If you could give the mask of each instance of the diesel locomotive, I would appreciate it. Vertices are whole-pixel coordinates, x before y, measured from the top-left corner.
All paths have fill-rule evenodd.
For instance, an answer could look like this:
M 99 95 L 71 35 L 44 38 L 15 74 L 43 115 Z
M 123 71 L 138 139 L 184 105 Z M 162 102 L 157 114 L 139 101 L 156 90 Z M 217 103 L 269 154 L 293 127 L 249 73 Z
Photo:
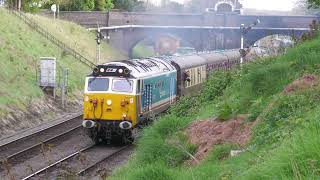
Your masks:
M 179 56 L 161 57 L 127 60 L 107 63 L 96 67 L 90 75 L 86 77 L 84 94 L 83 127 L 86 128 L 91 139 L 97 143 L 104 141 L 111 142 L 114 140 L 124 143 L 129 143 L 133 141 L 133 131 L 141 124 L 145 124 L 156 115 L 164 111 L 169 108 L 171 104 L 175 103 L 179 97 L 192 94 L 199 91 L 211 72 L 220 69 L 229 70 L 233 65 L 239 64 L 240 58 L 239 50 L 228 50 L 226 51 L 206 52 L 188 55 Z

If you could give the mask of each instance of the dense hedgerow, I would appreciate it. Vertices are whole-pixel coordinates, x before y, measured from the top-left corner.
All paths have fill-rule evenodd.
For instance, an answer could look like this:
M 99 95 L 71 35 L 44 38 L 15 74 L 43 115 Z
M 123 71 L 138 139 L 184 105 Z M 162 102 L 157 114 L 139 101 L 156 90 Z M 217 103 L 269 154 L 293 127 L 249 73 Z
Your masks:
M 221 72 L 214 74 L 206 84 L 202 93 L 194 97 L 183 98 L 171 109 L 169 114 L 162 117 L 150 127 L 144 131 L 142 138 L 138 140 L 135 154 L 126 166 L 116 171 L 112 179 L 211 179 L 318 179 L 320 175 L 320 95 L 320 86 L 315 86 L 308 89 L 287 93 L 283 93 L 284 88 L 293 81 L 306 74 L 313 74 L 319 77 L 320 63 L 320 37 L 291 49 L 283 56 L 262 59 L 243 66 L 241 70 L 228 73 Z M 235 157 L 229 157 L 230 150 L 239 148 L 233 145 L 224 145 L 216 146 L 207 159 L 197 166 L 188 166 L 183 162 L 190 158 L 186 152 L 195 153 L 195 147 L 188 144 L 182 130 L 195 120 L 218 116 L 224 120 L 240 114 L 248 114 L 248 121 L 254 121 L 258 119 L 254 128 L 252 139 L 243 153 Z

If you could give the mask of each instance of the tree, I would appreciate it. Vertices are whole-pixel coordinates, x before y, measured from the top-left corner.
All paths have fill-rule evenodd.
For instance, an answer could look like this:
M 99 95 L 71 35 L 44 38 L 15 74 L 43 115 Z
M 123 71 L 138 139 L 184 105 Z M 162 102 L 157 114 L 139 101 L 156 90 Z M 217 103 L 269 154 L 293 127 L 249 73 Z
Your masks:
M 114 7 L 112 1 L 113 0 L 53 0 L 48 3 L 50 6 L 55 3 L 60 5 L 60 9 L 62 10 L 71 11 L 90 11 L 94 10 L 103 11 L 107 9 L 111 9 Z M 57 2 L 58 1 L 60 2 Z
M 24 0 L 26 1 L 21 1 L 21 6 L 23 10 L 23 11 L 28 12 L 34 13 L 39 11 L 39 10 L 42 6 L 42 2 L 39 0 Z
M 106 0 L 106 9 L 108 9 L 109 10 L 114 8 L 114 4 L 113 4 L 112 0 Z
M 295 13 L 302 14 L 300 13 L 307 14 L 318 14 L 319 12 L 319 5 L 314 4 L 310 4 L 309 0 L 298 0 L 295 5 L 295 6 L 292 11 Z
M 82 0 L 69 0 L 69 3 L 64 6 L 61 7 L 62 10 L 73 11 L 79 11 L 84 10 L 84 1 Z
M 320 0 L 307 0 L 307 2 L 309 6 L 309 8 L 319 8 L 320 6 Z
M 123 10 L 128 11 L 144 11 L 145 9 L 144 3 L 143 1 L 133 0 L 116 0 L 112 1 L 114 2 L 114 8 Z
M 109 10 L 113 8 L 114 8 L 114 4 L 113 4 L 112 0 L 96 0 L 95 3 L 96 10 L 100 11 Z
M 84 4 L 83 5 L 82 10 L 89 11 L 94 9 L 95 7 L 95 0 L 84 0 Z
M 105 10 L 106 8 L 106 1 L 104 0 L 96 0 L 95 3 L 96 10 L 101 11 Z

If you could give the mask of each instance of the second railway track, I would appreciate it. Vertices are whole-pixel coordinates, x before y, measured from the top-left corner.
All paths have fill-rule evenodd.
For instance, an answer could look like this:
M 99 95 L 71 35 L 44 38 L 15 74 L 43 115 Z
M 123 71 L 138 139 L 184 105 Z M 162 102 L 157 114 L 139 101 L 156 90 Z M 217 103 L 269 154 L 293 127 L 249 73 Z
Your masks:
M 66 117 L 63 117 L 56 122 L 52 124 L 41 127 L 28 133 L 23 133 L 20 135 L 16 135 L 17 137 L 5 139 L 1 141 L 0 148 L 0 175 L 2 176 L 9 173 L 8 168 L 11 168 L 38 155 L 39 154 L 43 153 L 44 149 L 48 149 L 49 145 L 51 147 L 56 146 L 63 141 L 67 139 L 73 135 L 71 134 L 79 134 L 83 132 L 82 130 L 81 123 L 82 115 L 78 113 L 77 114 L 73 114 Z M 14 178 L 17 179 L 17 177 Z
M 81 123 L 82 118 L 81 114 L 74 114 L 48 126 L 36 128 L 31 132 L 19 134 L 18 137 L 10 138 L 4 141 L 0 141 L 0 179 L 56 179 L 60 177 L 73 176 L 80 178 L 85 179 L 89 176 L 93 176 L 101 166 L 107 166 L 105 173 L 110 174 L 114 168 L 126 161 L 132 151 L 132 146 L 99 146 L 93 145 L 92 141 L 85 135 Z
M 82 149 L 45 167 L 44 168 L 25 177 L 21 180 L 38 179 L 54 179 L 61 178 L 63 179 L 69 177 L 77 177 L 81 176 L 86 175 L 86 173 L 96 168 L 102 162 L 114 157 L 123 151 L 128 150 L 133 146 L 129 145 L 120 147 L 109 147 L 92 145 Z

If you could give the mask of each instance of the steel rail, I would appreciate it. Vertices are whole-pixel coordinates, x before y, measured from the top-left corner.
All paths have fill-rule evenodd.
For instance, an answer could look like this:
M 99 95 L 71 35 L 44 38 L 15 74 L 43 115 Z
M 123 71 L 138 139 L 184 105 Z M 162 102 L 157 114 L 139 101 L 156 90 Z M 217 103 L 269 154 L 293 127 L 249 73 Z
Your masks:
M 43 144 L 47 143 L 60 137 L 69 133 L 78 129 L 82 127 L 82 125 L 80 125 L 78 126 L 73 128 L 65 132 L 59 134 L 42 142 L 39 143 L 25 149 L 11 155 L 6 158 L 6 160 L 8 160 L 12 159 L 17 156 L 25 152 L 37 147 L 42 145 Z
M 48 126 L 48 127 L 38 130 L 32 133 L 25 136 L 23 136 L 15 140 L 9 142 L 5 144 L 1 145 L 0 146 L 1 147 L 7 146 L 20 140 L 24 138 L 27 138 L 32 136 L 43 132 L 50 129 L 55 128 L 55 127 L 63 124 L 80 117 L 84 114 L 81 113 L 76 113 L 78 114 L 71 116 L 73 117 L 70 117 L 66 120 L 60 122 L 56 124 Z M 0 139 L 1 140 L 2 140 L 4 139 Z M 61 117 L 60 119 L 62 119 Z
M 93 163 L 87 167 L 79 171 L 78 170 L 77 176 L 83 176 L 86 172 L 95 167 L 102 162 L 113 157 L 117 155 L 123 151 L 129 148 L 130 147 L 132 146 L 129 145 L 127 145 L 123 147 L 110 154 L 105 156 L 99 160 Z
M 74 131 L 80 128 L 81 128 L 81 124 L 77 125 L 77 126 L 60 133 L 60 134 L 55 135 L 52 137 L 45 139 L 38 143 L 31 143 L 30 146 L 27 147 L 23 149 L 13 153 L 5 157 L 4 156 L 2 161 L 0 161 L 0 165 L 2 165 L 7 162 L 9 161 L 9 162 L 13 160 L 20 155 L 33 149 L 47 143 Z M 32 133 L 9 142 L 1 146 L 0 147 L 4 149 L 7 146 L 13 145 L 15 143 L 19 143 L 19 141 L 24 141 L 24 142 L 29 140 L 31 141 L 33 140 L 32 137 L 36 136 L 42 133 L 48 133 L 50 136 L 50 130 L 52 130 L 57 127 L 76 119 L 80 118 L 82 115 L 83 114 L 73 116 L 64 121 L 63 121 L 51 126 L 49 126 L 40 130 L 38 130 Z M 17 163 L 12 163 L 15 164 L 19 164 Z M 9 147 L 8 150 L 10 150 Z M 1 173 L 1 169 L 0 171 Z
M 81 153 L 88 150 L 89 149 L 90 149 L 96 145 L 91 145 L 89 146 L 88 146 L 80 150 L 75 152 L 75 153 L 70 154 L 70 155 L 59 160 L 54 163 L 51 164 L 39 170 L 34 173 L 31 173 L 33 174 L 27 176 L 27 177 L 22 178 L 22 180 L 26 180 L 31 178 L 51 168 L 62 162 L 63 162 Z

